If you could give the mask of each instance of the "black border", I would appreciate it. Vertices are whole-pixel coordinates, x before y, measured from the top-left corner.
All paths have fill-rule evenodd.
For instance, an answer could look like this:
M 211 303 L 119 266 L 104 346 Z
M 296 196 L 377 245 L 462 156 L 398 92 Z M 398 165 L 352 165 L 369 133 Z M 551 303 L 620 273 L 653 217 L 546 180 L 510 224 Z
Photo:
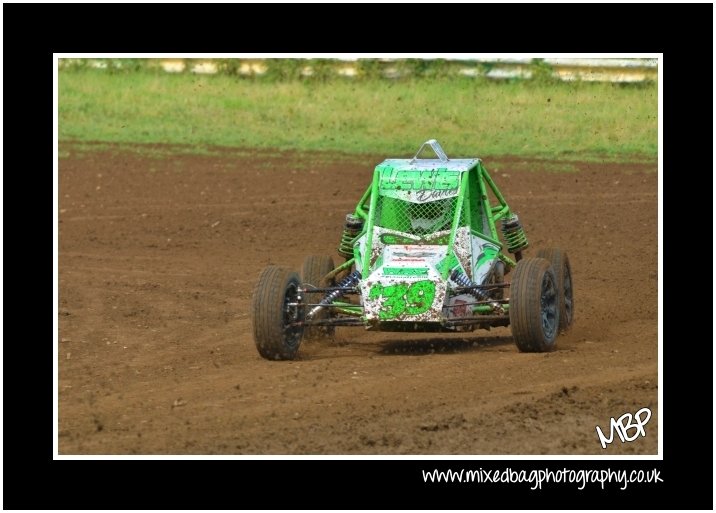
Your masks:
M 703 313 L 692 312 L 679 295 L 686 277 L 692 291 L 709 278 L 696 260 L 687 259 L 680 229 L 686 221 L 695 223 L 702 234 L 706 232 L 705 214 L 698 210 L 709 202 L 695 200 L 712 174 L 701 171 L 712 144 L 711 129 L 699 127 L 712 94 L 712 6 L 582 4 L 438 5 L 253 5 L 4 4 L 4 191 L 4 229 L 12 242 L 6 245 L 4 268 L 12 293 L 5 296 L 4 393 L 4 509 L 244 509 L 248 508 L 413 509 L 588 509 L 616 507 L 620 509 L 712 509 L 712 475 L 698 470 L 713 451 L 705 448 L 713 422 L 704 403 L 713 404 L 712 344 L 708 340 L 683 333 L 684 323 L 702 324 Z M 49 194 L 37 194 L 39 184 L 51 188 L 52 150 L 52 52 L 121 52 L 515 52 L 664 52 L 664 198 L 670 201 L 664 212 L 664 312 L 682 312 L 664 317 L 664 461 L 403 461 L 52 461 L 52 358 L 50 328 L 29 329 L 49 319 L 49 297 L 43 293 L 49 286 L 49 222 L 52 206 Z M 480 487 L 452 484 L 424 485 L 420 471 L 425 468 L 464 468 L 659 468 L 664 482 L 659 485 L 632 485 L 626 490 L 556 486 L 533 492 L 523 485 Z M 251 28 L 247 16 L 264 16 L 270 23 Z M 698 259 L 703 245 L 690 244 Z M 281 8 L 282 18 L 271 15 Z

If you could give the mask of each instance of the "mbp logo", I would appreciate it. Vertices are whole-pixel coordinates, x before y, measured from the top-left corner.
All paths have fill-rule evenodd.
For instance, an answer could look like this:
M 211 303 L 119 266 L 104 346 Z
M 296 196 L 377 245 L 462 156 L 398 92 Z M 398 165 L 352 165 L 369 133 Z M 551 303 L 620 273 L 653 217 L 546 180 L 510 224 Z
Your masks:
M 596 426 L 596 430 L 603 449 L 606 449 L 607 445 L 613 443 L 615 430 L 621 442 L 632 442 L 640 436 L 645 437 L 646 435 L 644 427 L 650 419 L 652 414 L 649 408 L 641 408 L 633 417 L 631 413 L 625 413 L 616 420 L 613 418 L 610 419 L 610 434 L 609 438 L 606 437 L 599 426 Z M 632 435 L 629 434 L 630 430 L 634 430 Z

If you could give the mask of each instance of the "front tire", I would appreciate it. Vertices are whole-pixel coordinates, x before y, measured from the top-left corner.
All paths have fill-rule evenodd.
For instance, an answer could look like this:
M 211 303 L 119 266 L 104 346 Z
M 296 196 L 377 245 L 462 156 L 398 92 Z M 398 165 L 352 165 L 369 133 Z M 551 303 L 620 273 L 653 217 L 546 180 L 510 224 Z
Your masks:
M 567 331 L 573 323 L 574 309 L 573 290 L 572 285 L 571 268 L 568 257 L 566 252 L 558 248 L 547 248 L 538 250 L 537 257 L 544 258 L 550 262 L 555 272 L 556 282 L 557 289 L 559 293 L 559 300 L 560 318 L 559 327 L 560 331 Z
M 269 266 L 262 272 L 254 292 L 252 308 L 253 332 L 256 348 L 262 357 L 271 360 L 292 360 L 296 357 L 301 341 L 303 329 L 299 326 L 289 327 L 290 324 L 299 320 L 297 307 L 288 304 L 298 302 L 298 290 L 300 283 L 298 274 L 290 270 L 275 266 Z
M 557 283 L 554 271 L 549 261 L 543 258 L 523 258 L 517 264 L 511 284 L 509 316 L 513 337 L 519 350 L 523 352 L 543 352 L 550 351 L 554 348 L 558 332 L 559 320 L 559 312 Z

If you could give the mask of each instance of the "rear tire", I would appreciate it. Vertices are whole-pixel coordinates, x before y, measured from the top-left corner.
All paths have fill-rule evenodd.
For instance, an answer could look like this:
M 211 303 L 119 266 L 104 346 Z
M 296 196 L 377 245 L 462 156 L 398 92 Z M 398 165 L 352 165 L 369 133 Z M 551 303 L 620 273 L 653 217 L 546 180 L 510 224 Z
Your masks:
M 320 288 L 333 286 L 335 284 L 334 279 L 324 283 L 323 278 L 335 268 L 333 260 L 330 256 L 307 256 L 304 261 L 302 272 L 302 282 L 304 286 L 309 285 Z M 305 326 L 303 338 L 308 341 L 313 341 L 321 339 L 332 339 L 335 332 L 335 327 L 331 326 Z M 323 296 L 322 294 L 305 294 L 308 303 L 314 304 L 319 302 Z M 328 308 L 323 308 L 312 318 L 317 319 L 325 319 L 330 316 L 330 312 Z
M 559 293 L 559 300 L 560 318 L 559 327 L 560 331 L 566 331 L 572 326 L 574 315 L 574 304 L 571 272 L 571 268 L 568 257 L 566 252 L 558 248 L 545 248 L 538 251 L 537 256 L 549 260 L 555 273 L 557 289 Z
M 287 304 L 297 302 L 300 283 L 298 274 L 290 270 L 275 266 L 269 266 L 262 272 L 254 292 L 252 307 L 253 335 L 258 352 L 264 358 L 271 360 L 291 360 L 295 358 L 301 342 L 303 329 L 299 327 L 287 328 L 289 324 L 298 320 L 298 308 Z
M 517 264 L 511 284 L 509 316 L 513 337 L 519 350 L 523 352 L 546 352 L 554 348 L 558 332 L 559 320 L 558 296 L 555 273 L 549 261 L 542 258 L 523 258 Z
M 491 277 L 489 283 L 494 284 L 504 283 L 505 273 L 505 264 L 501 261 L 497 261 Z M 492 299 L 499 300 L 503 300 L 505 288 L 496 288 L 491 290 L 489 294 Z

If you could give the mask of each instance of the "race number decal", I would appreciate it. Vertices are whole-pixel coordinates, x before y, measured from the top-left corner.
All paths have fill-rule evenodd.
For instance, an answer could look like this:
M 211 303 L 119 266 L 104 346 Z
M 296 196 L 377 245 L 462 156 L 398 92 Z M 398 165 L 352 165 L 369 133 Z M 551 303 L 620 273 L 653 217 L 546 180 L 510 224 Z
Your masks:
M 375 284 L 371 289 L 369 295 L 369 299 L 382 299 L 379 316 L 380 320 L 388 320 L 397 318 L 403 315 L 415 316 L 423 313 L 429 310 L 433 302 L 435 294 L 435 285 L 430 279 L 409 283 L 399 283 L 392 285 L 385 286 L 381 284 Z

